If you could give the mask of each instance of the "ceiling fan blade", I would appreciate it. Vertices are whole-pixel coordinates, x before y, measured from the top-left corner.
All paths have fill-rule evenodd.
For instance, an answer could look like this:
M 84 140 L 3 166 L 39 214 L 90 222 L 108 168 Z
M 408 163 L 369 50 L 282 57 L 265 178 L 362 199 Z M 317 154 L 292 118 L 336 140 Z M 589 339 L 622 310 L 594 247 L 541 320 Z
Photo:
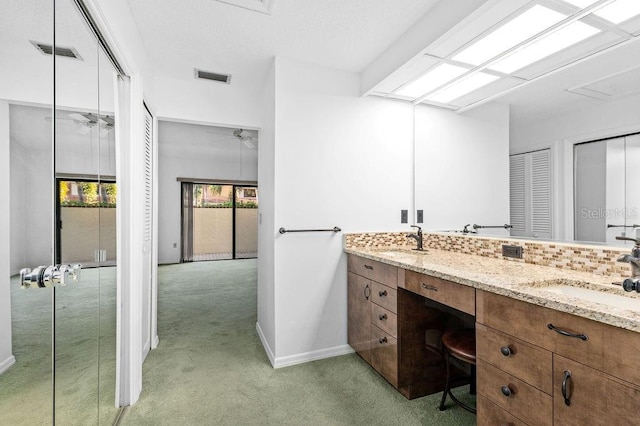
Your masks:
M 91 122 L 92 120 L 90 118 L 83 114 L 77 113 L 71 113 L 67 114 L 67 116 L 74 120 L 81 122 Z
M 106 115 L 98 118 L 98 120 L 100 123 L 101 124 L 107 125 L 114 126 L 115 122 L 113 117 L 107 116 Z
M 81 135 L 86 135 L 90 133 L 91 129 L 91 127 L 83 125 L 79 125 L 76 131 L 76 132 Z

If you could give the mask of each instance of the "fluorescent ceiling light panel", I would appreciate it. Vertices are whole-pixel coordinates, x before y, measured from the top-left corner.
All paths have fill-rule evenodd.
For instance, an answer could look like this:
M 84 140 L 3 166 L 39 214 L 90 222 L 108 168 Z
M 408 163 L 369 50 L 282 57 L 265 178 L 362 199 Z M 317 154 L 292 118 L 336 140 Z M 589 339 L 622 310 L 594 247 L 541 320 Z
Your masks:
M 536 5 L 503 25 L 494 31 L 454 56 L 454 60 L 475 65 L 479 65 L 541 32 L 568 17 L 563 14 L 539 5 Z
M 583 9 L 589 6 L 597 1 L 598 0 L 563 0 L 581 9 Z
M 473 74 L 436 93 L 427 97 L 426 99 L 442 103 L 447 103 L 490 83 L 499 78 L 499 77 L 485 73 L 479 72 L 474 74 Z
M 578 21 L 569 25 L 542 38 L 522 49 L 517 51 L 492 65 L 488 68 L 505 73 L 511 73 L 533 63 L 586 39 L 601 31 L 594 27 Z
M 594 14 L 607 20 L 615 24 L 618 24 L 640 14 L 640 0 L 618 0 L 597 10 Z
M 468 69 L 443 63 L 432 69 L 411 83 L 404 86 L 394 92 L 396 94 L 413 98 L 417 98 L 433 90 L 449 81 L 450 81 L 468 71 Z

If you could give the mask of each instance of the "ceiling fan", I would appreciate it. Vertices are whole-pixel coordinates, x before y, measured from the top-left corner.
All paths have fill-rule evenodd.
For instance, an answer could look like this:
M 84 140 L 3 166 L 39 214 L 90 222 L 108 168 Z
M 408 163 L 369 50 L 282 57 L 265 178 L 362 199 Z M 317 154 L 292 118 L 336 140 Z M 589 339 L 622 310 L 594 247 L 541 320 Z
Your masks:
M 220 135 L 228 137 L 224 139 L 219 139 L 219 141 L 230 140 L 237 140 L 241 142 L 247 148 L 252 149 L 256 149 L 256 143 L 258 139 L 257 135 L 254 135 L 251 131 L 243 129 L 235 129 L 231 134 L 227 133 L 220 132 L 214 131 L 207 131 L 210 133 Z
M 100 136 L 106 136 L 115 126 L 115 122 L 114 117 L 106 115 L 99 115 L 91 113 L 82 113 L 74 112 L 72 113 L 67 113 L 65 117 L 56 117 L 57 120 L 67 120 L 71 121 L 78 126 L 76 130 L 79 134 L 84 135 L 88 134 L 93 128 L 99 128 Z M 51 120 L 51 117 L 46 117 L 47 122 Z

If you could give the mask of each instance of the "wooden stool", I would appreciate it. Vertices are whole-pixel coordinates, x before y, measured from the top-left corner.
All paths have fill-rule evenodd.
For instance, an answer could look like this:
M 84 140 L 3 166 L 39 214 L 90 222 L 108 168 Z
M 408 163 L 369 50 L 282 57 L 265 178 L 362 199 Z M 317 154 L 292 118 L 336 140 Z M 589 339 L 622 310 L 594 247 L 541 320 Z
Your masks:
M 444 410 L 447 393 L 455 403 L 465 409 L 476 414 L 476 409 L 458 400 L 451 392 L 451 382 L 460 378 L 451 378 L 451 357 L 471 366 L 471 376 L 464 378 L 470 380 L 470 394 L 475 395 L 476 391 L 476 356 L 475 333 L 474 329 L 455 329 L 445 331 L 442 337 L 443 351 L 447 372 L 445 389 L 443 393 L 439 408 L 440 412 Z

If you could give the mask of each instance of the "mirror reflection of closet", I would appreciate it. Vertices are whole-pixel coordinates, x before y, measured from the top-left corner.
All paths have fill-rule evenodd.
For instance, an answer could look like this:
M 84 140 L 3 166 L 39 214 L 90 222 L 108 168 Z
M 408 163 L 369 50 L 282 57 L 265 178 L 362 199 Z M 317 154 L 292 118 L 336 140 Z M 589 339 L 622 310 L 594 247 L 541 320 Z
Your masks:
M 616 237 L 640 237 L 640 190 L 635 186 L 637 166 L 640 162 L 640 133 L 574 145 L 574 219 L 575 239 L 581 241 L 617 244 Z
M 114 71 L 74 0 L 47 0 L 39 2 L 9 2 L 3 10 L 2 29 L 0 53 L 4 65 L 0 88 L 0 119 L 8 124 L 6 147 L 6 185 L 10 235 L 7 239 L 9 274 L 0 284 L 0 424 L 112 424 L 118 413 L 115 403 L 116 326 L 115 203 L 101 203 L 101 183 L 115 181 L 114 94 Z M 17 272 L 22 268 L 56 264 L 61 262 L 83 264 L 79 282 L 53 288 L 21 288 Z M 59 185 L 62 180 L 87 183 L 84 197 L 62 191 Z M 4 364 L 6 352 L 10 361 Z M 76 234 L 68 234 L 75 226 Z

